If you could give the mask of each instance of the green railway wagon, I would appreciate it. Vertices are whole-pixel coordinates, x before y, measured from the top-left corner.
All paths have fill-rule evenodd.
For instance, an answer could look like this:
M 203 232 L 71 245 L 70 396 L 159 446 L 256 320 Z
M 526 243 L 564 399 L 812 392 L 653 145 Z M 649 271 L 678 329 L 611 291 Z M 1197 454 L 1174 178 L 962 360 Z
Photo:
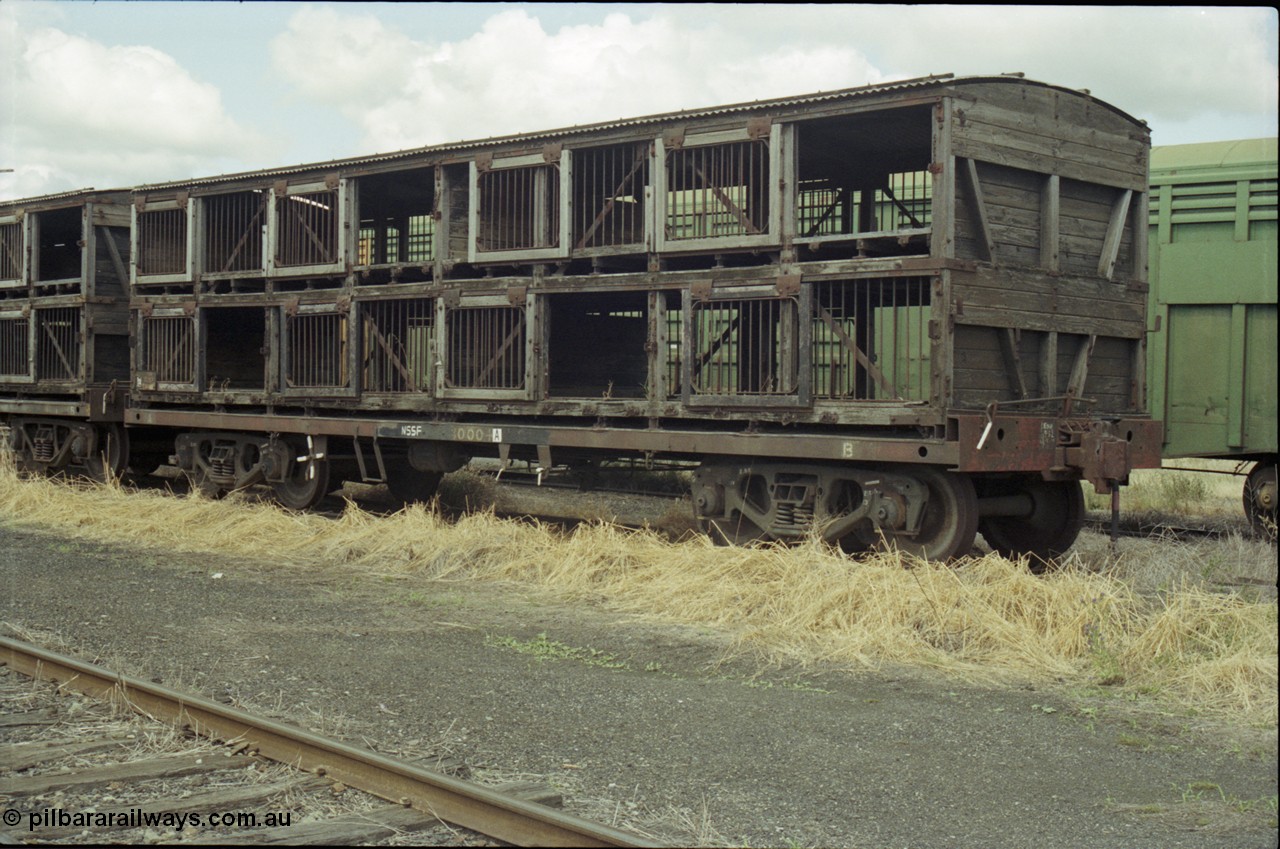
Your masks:
M 1150 410 L 1164 419 L 1163 457 L 1234 459 L 1250 470 L 1243 491 L 1244 508 L 1255 528 L 1276 530 L 1277 394 L 1277 138 L 1267 138 L 1158 147 L 1153 148 L 1150 175 L 1150 340 L 1148 345 Z

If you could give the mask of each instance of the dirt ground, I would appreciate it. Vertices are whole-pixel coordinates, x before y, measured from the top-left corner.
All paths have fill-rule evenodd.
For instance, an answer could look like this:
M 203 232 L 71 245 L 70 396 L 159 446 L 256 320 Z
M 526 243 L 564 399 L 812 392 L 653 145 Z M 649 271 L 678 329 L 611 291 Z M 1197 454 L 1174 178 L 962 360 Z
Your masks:
M 568 607 L 524 588 L 351 574 L 340 566 L 309 570 L 273 563 L 181 555 L 167 557 L 16 529 L 0 518 L 0 618 L 5 630 L 119 669 L 285 718 L 297 724 L 410 758 L 441 754 L 463 757 L 480 780 L 545 780 L 565 792 L 567 808 L 583 816 L 642 831 L 674 845 L 893 847 L 1215 847 L 1249 849 L 1276 846 L 1277 749 L 1275 728 L 1248 728 L 1064 688 L 986 689 L 966 686 L 916 670 L 761 669 L 748 658 L 726 659 L 727 636 L 711 630 L 659 623 L 587 606 Z

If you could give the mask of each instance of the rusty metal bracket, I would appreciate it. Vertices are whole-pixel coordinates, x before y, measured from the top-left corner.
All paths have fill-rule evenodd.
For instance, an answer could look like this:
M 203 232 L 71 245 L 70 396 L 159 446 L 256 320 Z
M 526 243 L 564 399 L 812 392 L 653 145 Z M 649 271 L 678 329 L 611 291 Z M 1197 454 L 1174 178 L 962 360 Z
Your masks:
M 560 161 L 563 148 L 562 143 L 551 143 L 543 146 L 542 153 L 544 161 L 550 164 L 558 163 Z
M 493 166 L 493 161 L 494 157 L 492 152 L 482 152 L 475 155 L 474 160 L 474 164 L 478 172 L 483 172 L 491 170 Z
M 793 274 L 789 275 L 780 275 L 776 280 L 775 285 L 778 296 L 785 297 L 798 295 L 801 291 L 802 276 L 798 274 Z
M 515 286 L 507 288 L 507 298 L 509 303 L 514 306 L 523 306 L 527 301 L 527 287 L 521 286 Z
M 768 138 L 771 132 L 772 124 L 772 118 L 769 116 L 760 116 L 748 120 L 747 127 L 747 134 L 749 139 L 755 140 Z
M 664 149 L 671 150 L 682 148 L 684 144 L 685 134 L 685 128 L 682 126 L 665 129 L 662 134 Z
M 713 286 L 712 282 L 708 280 L 700 280 L 691 283 L 690 290 L 693 298 L 701 301 L 710 299 L 712 294 Z

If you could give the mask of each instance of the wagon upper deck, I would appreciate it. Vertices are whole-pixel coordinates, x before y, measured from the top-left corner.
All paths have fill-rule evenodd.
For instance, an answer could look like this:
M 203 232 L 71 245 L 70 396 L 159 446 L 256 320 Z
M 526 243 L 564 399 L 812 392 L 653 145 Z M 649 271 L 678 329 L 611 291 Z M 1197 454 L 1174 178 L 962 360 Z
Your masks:
M 793 537 L 827 518 L 823 533 L 856 549 L 884 535 L 941 558 L 966 549 L 981 523 L 1001 550 L 1047 553 L 1069 546 L 1083 519 L 1078 480 L 1112 491 L 1134 467 L 1159 462 L 1144 387 L 1148 133 L 1146 125 L 1088 94 L 1012 76 L 957 79 L 947 76 L 136 188 L 131 200 L 131 377 L 125 425 L 151 458 L 168 449 L 198 485 L 228 490 L 267 480 L 287 505 L 306 506 L 325 493 L 330 474 L 384 482 L 407 497 L 427 496 L 442 475 L 474 456 L 531 458 L 545 467 L 623 457 L 699 460 L 698 515 L 729 537 Z M 20 433 L 32 464 L 47 455 L 41 422 L 23 421 Z

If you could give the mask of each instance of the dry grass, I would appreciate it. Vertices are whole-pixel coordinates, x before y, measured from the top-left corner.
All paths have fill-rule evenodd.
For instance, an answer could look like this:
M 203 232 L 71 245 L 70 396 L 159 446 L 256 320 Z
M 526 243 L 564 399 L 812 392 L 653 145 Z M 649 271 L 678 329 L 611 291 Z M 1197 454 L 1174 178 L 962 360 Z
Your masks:
M 65 536 L 165 550 L 208 552 L 292 565 L 339 563 L 370 574 L 410 574 L 439 581 L 497 581 L 540 587 L 561 597 L 671 621 L 720 628 L 766 660 L 870 667 L 890 662 L 925 667 L 979 682 L 1046 680 L 1113 685 L 1123 691 L 1139 691 L 1249 722 L 1275 723 L 1277 711 L 1277 604 L 1213 591 L 1208 583 L 1189 580 L 1187 567 L 1151 594 L 1124 577 L 1136 568 L 1100 557 L 1040 578 L 995 554 L 949 567 L 907 560 L 893 553 L 855 562 L 817 543 L 791 548 L 722 548 L 700 538 L 675 544 L 653 533 L 628 531 L 598 522 L 569 531 L 470 514 L 452 522 L 418 506 L 381 518 L 351 505 L 339 519 L 292 513 L 236 496 L 222 501 L 39 480 L 20 481 L 7 467 L 0 474 L 0 508 L 9 523 L 46 528 Z M 1275 549 L 1259 545 L 1251 556 L 1271 556 L 1260 572 L 1275 580 Z M 1153 543 L 1157 561 L 1176 546 Z

